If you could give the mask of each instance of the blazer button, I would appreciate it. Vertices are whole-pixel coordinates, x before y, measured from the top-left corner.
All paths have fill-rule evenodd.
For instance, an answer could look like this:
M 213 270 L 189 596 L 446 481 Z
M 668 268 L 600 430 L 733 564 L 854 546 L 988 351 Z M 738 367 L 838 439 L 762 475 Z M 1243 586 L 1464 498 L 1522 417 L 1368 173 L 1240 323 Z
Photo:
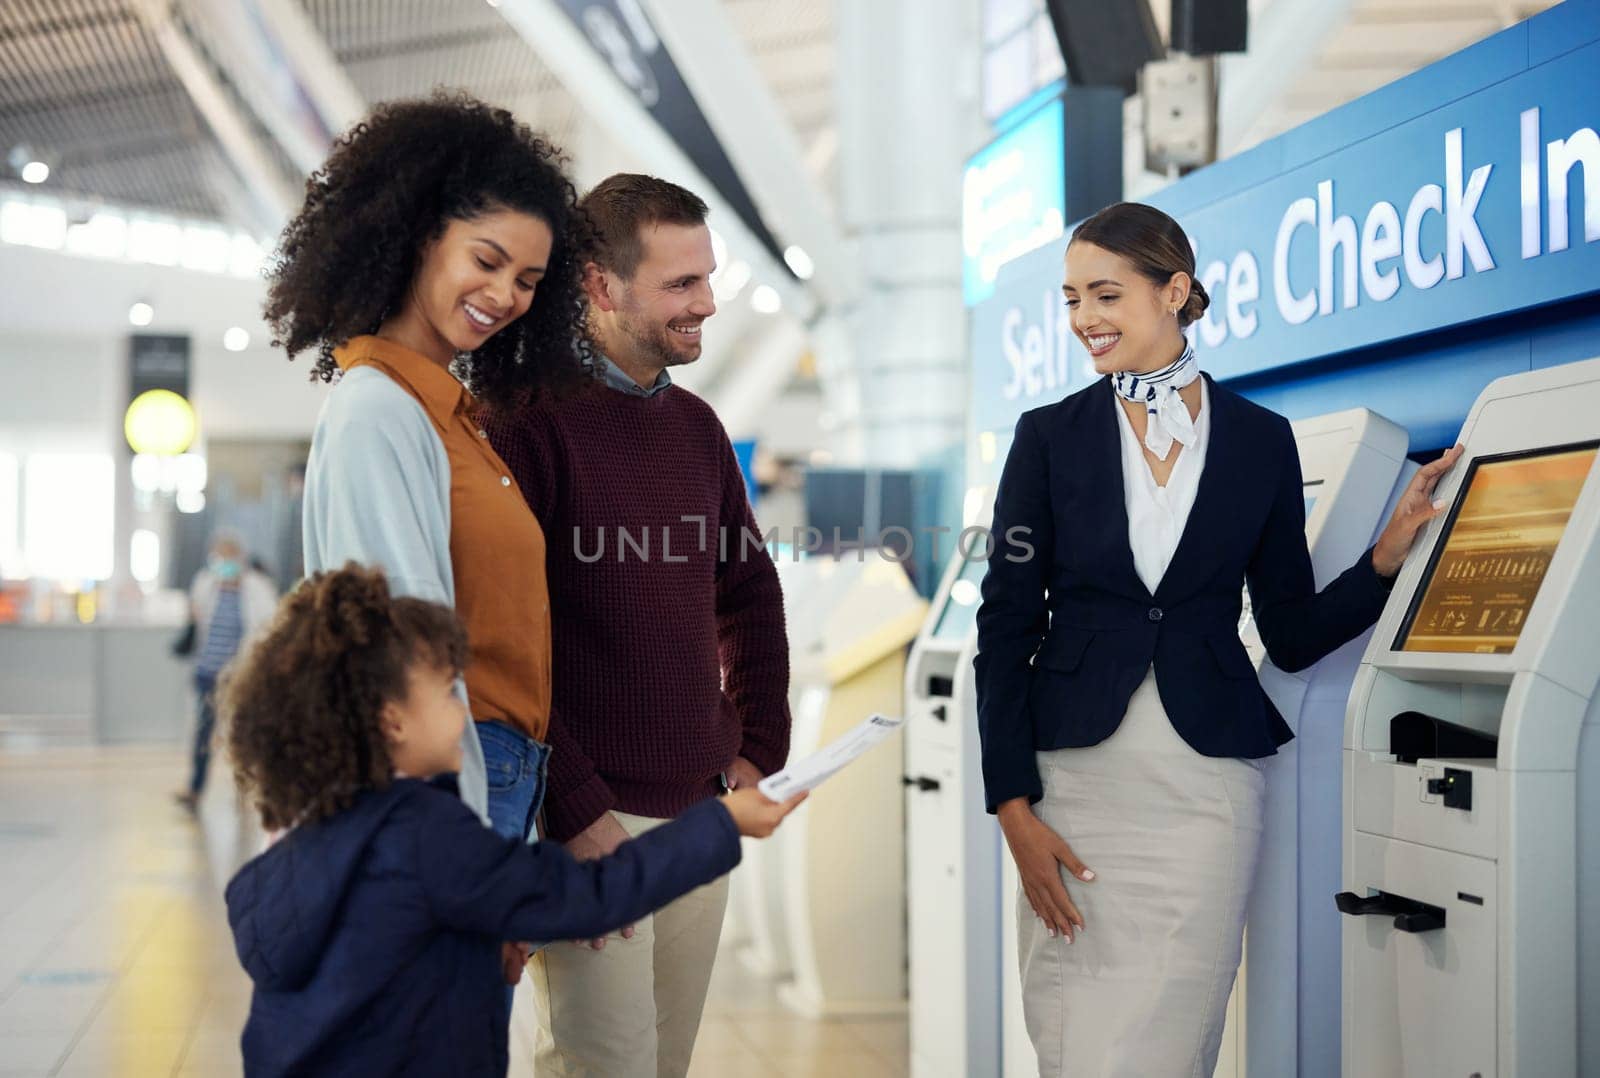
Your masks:
M 1151 622 L 1158 622 L 1162 620 L 1164 616 L 1163 610 L 1158 607 L 1153 607 L 1149 609 L 1147 616 Z

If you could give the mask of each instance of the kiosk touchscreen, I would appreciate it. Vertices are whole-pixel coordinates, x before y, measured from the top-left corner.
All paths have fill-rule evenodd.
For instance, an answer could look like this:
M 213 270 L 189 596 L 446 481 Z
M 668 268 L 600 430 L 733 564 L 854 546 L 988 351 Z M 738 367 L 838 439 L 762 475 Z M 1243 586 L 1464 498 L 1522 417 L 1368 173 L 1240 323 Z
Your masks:
M 1438 488 L 1450 508 L 1419 537 L 1363 658 L 1346 717 L 1343 888 L 1334 898 L 1343 920 L 1343 1073 L 1354 1078 L 1408 1075 L 1565 1075 L 1600 1073 L 1600 718 L 1595 702 L 1600 647 L 1600 359 L 1499 379 L 1480 395 L 1461 432 L 1465 455 Z
M 1244 955 L 1229 1007 L 1215 1075 L 1219 1078 L 1272 1078 L 1292 1074 L 1307 1078 L 1331 1078 L 1339 1072 L 1339 923 L 1327 915 L 1327 893 L 1338 886 L 1340 867 L 1340 766 L 1344 707 L 1366 640 L 1360 637 L 1309 669 L 1290 675 L 1270 665 L 1250 614 L 1247 590 L 1241 634 L 1264 688 L 1297 737 L 1263 763 L 1267 781 L 1261 854 L 1247 920 Z M 1368 409 L 1354 409 L 1296 421 L 1292 424 L 1303 477 L 1307 541 L 1317 587 L 1324 587 L 1370 547 L 1417 466 L 1406 460 L 1410 437 L 1404 429 Z

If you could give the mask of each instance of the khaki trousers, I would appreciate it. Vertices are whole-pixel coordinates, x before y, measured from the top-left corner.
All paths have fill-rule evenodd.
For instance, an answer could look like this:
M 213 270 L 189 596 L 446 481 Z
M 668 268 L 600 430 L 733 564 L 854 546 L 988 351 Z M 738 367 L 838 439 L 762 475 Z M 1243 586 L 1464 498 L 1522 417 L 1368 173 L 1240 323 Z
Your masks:
M 566 942 L 555 942 L 532 958 L 528 966 L 537 1007 L 535 1074 L 543 1078 L 682 1078 L 687 1071 L 704 1006 L 728 899 L 728 877 L 724 875 L 638 922 L 632 940 L 613 933 L 600 951 Z M 617 820 L 634 837 L 667 821 L 616 813 Z

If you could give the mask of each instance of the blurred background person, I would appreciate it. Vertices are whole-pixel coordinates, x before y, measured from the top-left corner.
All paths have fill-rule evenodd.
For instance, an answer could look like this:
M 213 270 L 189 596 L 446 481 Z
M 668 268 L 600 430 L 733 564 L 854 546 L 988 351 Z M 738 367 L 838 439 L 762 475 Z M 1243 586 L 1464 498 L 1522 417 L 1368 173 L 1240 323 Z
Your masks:
M 195 812 L 208 774 L 215 720 L 214 692 L 222 671 L 240 650 L 242 644 L 269 620 L 276 606 L 277 592 L 271 579 L 247 553 L 242 537 L 232 530 L 220 529 L 212 536 L 207 564 L 196 574 L 190 589 L 191 616 L 195 626 L 193 682 L 197 699 L 197 720 L 193 744 L 191 774 L 187 787 L 174 795 L 177 802 L 188 811 Z

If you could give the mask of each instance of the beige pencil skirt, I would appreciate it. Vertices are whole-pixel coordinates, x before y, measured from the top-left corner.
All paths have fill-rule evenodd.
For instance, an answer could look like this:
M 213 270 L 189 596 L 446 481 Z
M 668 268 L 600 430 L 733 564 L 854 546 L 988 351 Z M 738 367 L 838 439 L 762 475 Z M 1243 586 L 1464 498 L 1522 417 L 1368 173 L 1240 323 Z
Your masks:
M 1049 936 L 1019 889 L 1016 900 L 1024 1016 L 1043 1076 L 1170 1078 L 1211 1078 L 1219 1051 L 1226 1007 L 1241 955 L 1246 903 L 1261 841 L 1264 777 L 1257 764 L 1242 759 L 1205 757 L 1188 746 L 1171 726 L 1151 672 L 1135 693 L 1117 732 L 1099 745 L 1037 753 L 1045 795 L 1032 811 L 1068 842 L 1097 879 L 1089 884 L 1067 878 L 1067 887 L 1086 924 L 1071 943 Z

